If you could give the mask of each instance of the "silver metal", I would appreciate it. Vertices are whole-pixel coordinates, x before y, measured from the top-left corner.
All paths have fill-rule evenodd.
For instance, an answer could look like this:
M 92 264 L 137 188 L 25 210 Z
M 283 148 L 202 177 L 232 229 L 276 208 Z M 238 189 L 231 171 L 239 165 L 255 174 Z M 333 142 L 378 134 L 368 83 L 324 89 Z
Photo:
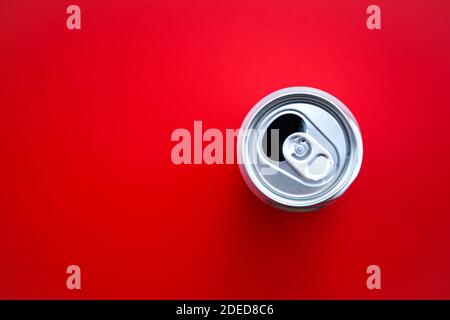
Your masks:
M 297 132 L 290 135 L 283 144 L 282 151 L 286 160 L 291 165 L 305 178 L 314 181 L 319 181 L 325 178 L 330 172 L 334 164 L 331 154 L 310 135 L 301 132 Z
M 363 149 L 361 134 L 355 118 L 343 103 L 328 93 L 317 89 L 306 87 L 292 87 L 277 91 L 265 97 L 254 106 L 244 120 L 238 140 L 238 159 L 243 178 L 255 194 L 265 201 L 277 207 L 292 211 L 308 211 L 320 208 L 342 195 L 358 175 L 362 163 Z

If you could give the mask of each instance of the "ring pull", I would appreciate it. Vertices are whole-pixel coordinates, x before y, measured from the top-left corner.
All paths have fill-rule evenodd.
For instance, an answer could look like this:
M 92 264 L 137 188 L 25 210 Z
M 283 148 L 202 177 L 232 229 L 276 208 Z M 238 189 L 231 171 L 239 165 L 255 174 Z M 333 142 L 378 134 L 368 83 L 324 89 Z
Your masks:
M 290 135 L 284 142 L 282 150 L 285 158 L 291 166 L 293 166 L 296 171 L 304 177 L 313 181 L 318 181 L 327 177 L 330 173 L 333 167 L 334 163 L 330 153 L 318 142 L 311 135 L 301 132 L 297 132 Z

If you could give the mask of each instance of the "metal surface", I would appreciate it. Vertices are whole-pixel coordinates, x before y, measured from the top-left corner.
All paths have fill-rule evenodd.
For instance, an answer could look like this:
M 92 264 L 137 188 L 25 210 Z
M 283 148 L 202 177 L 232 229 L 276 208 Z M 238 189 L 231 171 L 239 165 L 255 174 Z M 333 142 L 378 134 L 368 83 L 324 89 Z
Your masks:
M 319 181 L 327 177 L 334 164 L 333 160 L 329 152 L 323 147 L 311 136 L 305 133 L 297 132 L 288 137 L 283 144 L 283 153 L 286 160 L 299 173 L 305 178 L 314 181 Z
M 247 184 L 261 199 L 282 209 L 294 211 L 307 211 L 321 207 L 343 194 L 357 176 L 361 165 L 363 149 L 361 135 L 355 118 L 342 102 L 329 94 L 320 90 L 306 87 L 292 87 L 274 92 L 257 103 L 244 120 L 238 142 L 238 153 L 241 172 Z

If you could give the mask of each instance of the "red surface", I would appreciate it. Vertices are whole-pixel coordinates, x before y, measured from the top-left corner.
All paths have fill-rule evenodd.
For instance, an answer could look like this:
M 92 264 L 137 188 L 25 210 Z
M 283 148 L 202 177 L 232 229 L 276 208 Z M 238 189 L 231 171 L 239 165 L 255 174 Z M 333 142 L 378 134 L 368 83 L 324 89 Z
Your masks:
M 240 1 L 74 1 L 82 9 L 82 31 L 68 31 L 65 25 L 67 1 L 49 1 L 1 1 L 0 12 L 0 298 L 129 298 L 150 299 L 243 298 L 292 299 L 315 298 L 450 298 L 450 238 L 449 161 L 450 1 L 375 1 L 382 9 L 382 31 L 370 31 L 365 26 L 369 1 Z M 173 165 L 170 159 L 172 130 L 183 127 L 192 130 L 194 120 L 203 120 L 203 128 L 237 128 L 253 104 L 274 90 L 295 85 L 313 86 L 337 96 L 351 109 L 360 124 L 364 141 L 364 162 L 359 177 L 341 199 L 328 208 L 312 214 L 281 213 L 259 201 L 244 184 L 236 165 Z M 382 266 L 382 289 L 371 291 L 366 288 L 366 267 L 372 263 Z M 66 289 L 66 266 L 76 264 L 82 268 L 82 290 Z

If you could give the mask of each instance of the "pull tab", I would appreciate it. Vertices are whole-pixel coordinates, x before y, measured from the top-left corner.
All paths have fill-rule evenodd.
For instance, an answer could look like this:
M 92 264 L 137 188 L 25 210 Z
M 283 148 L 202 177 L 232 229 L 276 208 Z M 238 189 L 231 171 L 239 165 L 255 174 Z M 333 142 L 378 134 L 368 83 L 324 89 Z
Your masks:
M 294 167 L 298 173 L 309 180 L 318 181 L 326 177 L 330 172 L 334 164 L 333 160 L 330 153 L 310 135 L 302 132 L 297 132 L 290 135 L 285 141 L 282 148 L 283 154 L 288 163 Z

